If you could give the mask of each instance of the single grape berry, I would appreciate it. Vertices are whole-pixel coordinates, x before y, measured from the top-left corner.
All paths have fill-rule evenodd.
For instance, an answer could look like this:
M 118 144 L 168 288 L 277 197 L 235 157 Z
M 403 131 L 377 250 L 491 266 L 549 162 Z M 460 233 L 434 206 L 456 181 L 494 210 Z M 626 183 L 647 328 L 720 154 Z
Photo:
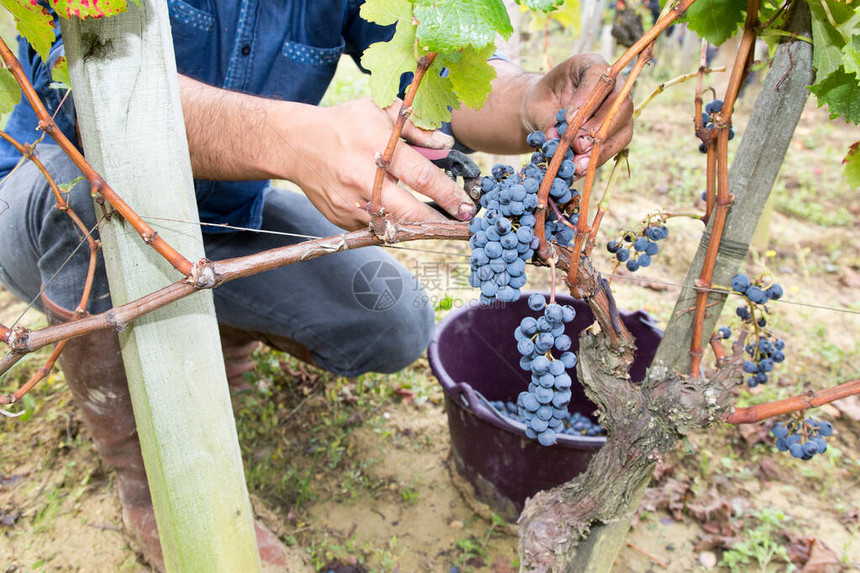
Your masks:
M 744 273 L 739 273 L 732 278 L 731 285 L 732 289 L 738 292 L 742 293 L 746 293 L 749 288 L 751 284 L 749 278 Z
M 536 293 L 529 296 L 528 305 L 530 309 L 534 311 L 538 311 L 542 310 L 546 305 L 546 301 L 543 295 L 541 295 Z
M 527 137 L 526 142 L 529 147 L 535 148 L 539 148 L 546 142 L 546 138 L 545 134 L 541 131 L 535 131 L 530 133 Z
M 719 113 L 722 109 L 723 104 L 722 100 L 716 99 L 706 104 L 705 109 L 705 113 L 710 114 Z

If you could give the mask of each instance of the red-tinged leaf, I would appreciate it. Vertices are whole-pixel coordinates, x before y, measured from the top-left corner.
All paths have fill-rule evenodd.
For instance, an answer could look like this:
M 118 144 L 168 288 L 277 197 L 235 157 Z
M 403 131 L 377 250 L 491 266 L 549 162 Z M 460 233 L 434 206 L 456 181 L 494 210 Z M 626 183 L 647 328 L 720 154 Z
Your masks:
M 51 71 L 52 79 L 55 83 L 60 84 L 62 89 L 70 89 L 71 83 L 69 76 L 67 60 L 64 56 L 60 56 L 56 61 Z
M 126 0 L 50 0 L 51 4 L 58 15 L 63 18 L 68 19 L 75 17 L 82 19 L 88 18 L 98 18 L 106 16 L 110 16 L 127 11 L 127 4 Z
M 17 31 L 24 37 L 43 60 L 47 60 L 51 46 L 55 39 L 53 19 L 46 9 L 38 4 L 36 0 L 0 0 L 1 4 L 12 14 L 15 20 Z
M 851 188 L 856 189 L 860 188 L 860 142 L 856 142 L 850 147 L 846 156 L 843 160 L 844 168 L 844 174 Z

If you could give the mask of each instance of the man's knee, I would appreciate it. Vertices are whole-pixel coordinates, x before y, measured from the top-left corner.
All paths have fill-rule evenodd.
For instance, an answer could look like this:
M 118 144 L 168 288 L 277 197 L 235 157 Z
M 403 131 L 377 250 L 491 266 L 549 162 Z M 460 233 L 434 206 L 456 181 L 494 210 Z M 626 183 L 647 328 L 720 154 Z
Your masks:
M 44 288 L 47 296 L 65 308 L 75 308 L 78 304 L 85 285 L 90 256 L 85 244 L 85 236 L 94 231 L 97 222 L 88 185 L 75 164 L 58 146 L 42 144 L 38 149 L 38 156 L 51 175 L 54 184 L 60 186 L 62 197 L 87 229 L 78 228 L 66 211 L 57 208 L 58 201 L 48 181 L 33 163 L 27 162 L 11 175 L 0 189 L 0 197 L 11 205 L 4 219 L 5 226 L 0 231 L 0 238 L 6 244 L 15 244 L 17 248 L 0 253 L 0 265 L 3 269 L 2 282 L 19 296 L 32 299 Z M 91 312 L 100 312 L 110 306 L 102 259 L 98 260 L 96 279 L 88 307 Z M 73 182 L 77 183 L 70 189 L 62 188 Z
M 399 371 L 413 363 L 426 349 L 432 336 L 435 322 L 435 315 L 431 306 L 427 305 L 421 305 L 417 308 L 410 306 L 399 312 L 396 318 L 391 317 L 383 318 L 383 324 L 379 324 L 378 331 L 389 328 L 389 334 L 376 340 L 377 349 L 373 351 L 379 355 L 378 364 L 373 367 L 373 371 L 389 374 Z
M 432 306 L 424 304 L 414 304 L 412 299 L 401 301 L 390 308 L 367 313 L 365 320 L 358 324 L 352 326 L 351 343 L 342 347 L 327 355 L 315 355 L 315 361 L 323 367 L 343 376 L 355 376 L 368 372 L 375 372 L 389 374 L 402 370 L 419 358 L 428 346 L 434 329 L 435 315 Z

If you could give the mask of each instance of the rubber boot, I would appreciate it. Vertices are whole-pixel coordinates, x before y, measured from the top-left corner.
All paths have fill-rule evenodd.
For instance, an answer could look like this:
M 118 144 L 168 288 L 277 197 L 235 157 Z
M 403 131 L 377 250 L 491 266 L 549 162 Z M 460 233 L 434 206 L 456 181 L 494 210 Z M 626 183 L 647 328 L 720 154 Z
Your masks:
M 260 332 L 244 330 L 224 325 L 219 325 L 219 330 L 227 371 L 228 381 L 233 389 L 240 389 L 249 388 L 242 374 L 252 369 L 253 365 L 250 360 L 250 355 L 260 342 L 274 349 L 287 353 L 308 364 L 318 367 L 315 363 L 310 350 L 306 347 L 292 339 L 276 335 Z
M 251 359 L 251 355 L 260 343 L 252 337 L 251 333 L 219 324 L 219 332 L 228 383 L 232 394 L 252 390 L 251 386 L 244 376 L 246 372 L 253 370 L 254 364 Z
M 125 529 L 152 568 L 160 572 L 164 571 L 164 561 L 137 432 L 117 334 L 111 331 L 98 331 L 69 341 L 59 360 L 68 385 L 101 460 L 115 470 Z M 288 550 L 271 531 L 255 521 L 255 530 L 264 571 L 286 571 L 289 561 Z M 58 306 L 43 297 L 43 303 L 50 322 L 55 324 L 71 320 L 73 313 Z

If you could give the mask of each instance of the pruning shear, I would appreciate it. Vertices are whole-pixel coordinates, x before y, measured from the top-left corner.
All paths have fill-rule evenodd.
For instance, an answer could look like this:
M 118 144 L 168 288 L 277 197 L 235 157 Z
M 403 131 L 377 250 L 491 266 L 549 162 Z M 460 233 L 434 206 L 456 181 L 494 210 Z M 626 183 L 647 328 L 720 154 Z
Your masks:
M 480 183 L 481 175 L 480 168 L 466 154 L 456 150 L 438 150 L 412 145 L 410 146 L 427 158 L 435 165 L 444 171 L 446 175 L 455 181 L 461 176 L 463 182 L 462 186 L 475 204 L 480 210 Z M 452 218 L 450 214 L 438 205 L 435 201 L 425 203 L 447 217 Z

